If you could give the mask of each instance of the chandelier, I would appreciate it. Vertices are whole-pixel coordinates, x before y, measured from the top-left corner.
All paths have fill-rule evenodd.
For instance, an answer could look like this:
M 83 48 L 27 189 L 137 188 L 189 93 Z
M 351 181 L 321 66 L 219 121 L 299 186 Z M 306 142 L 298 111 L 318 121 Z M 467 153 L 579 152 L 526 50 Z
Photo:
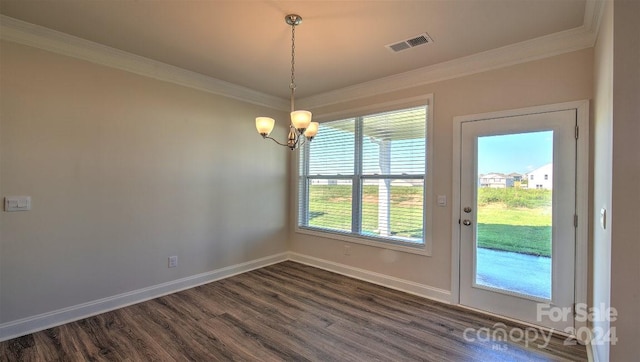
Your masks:
M 294 98 L 296 86 L 295 83 L 295 27 L 301 23 L 303 19 L 298 15 L 294 14 L 290 14 L 285 17 L 286 23 L 291 26 L 291 79 L 289 87 L 290 89 L 290 121 L 288 137 L 286 143 L 281 143 L 269 136 L 274 127 L 275 119 L 268 117 L 256 117 L 256 128 L 259 134 L 265 139 L 270 139 L 279 145 L 289 147 L 289 149 L 294 150 L 300 147 L 305 143 L 305 138 L 308 143 L 315 137 L 318 131 L 319 122 L 311 122 L 312 115 L 311 112 L 304 110 L 295 110 Z

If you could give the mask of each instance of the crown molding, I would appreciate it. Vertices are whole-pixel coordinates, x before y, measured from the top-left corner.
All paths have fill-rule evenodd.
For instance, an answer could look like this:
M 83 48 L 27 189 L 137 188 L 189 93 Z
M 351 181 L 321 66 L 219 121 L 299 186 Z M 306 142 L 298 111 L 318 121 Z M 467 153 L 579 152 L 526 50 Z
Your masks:
M 608 0 L 586 0 L 584 18 L 583 23 L 585 28 L 593 34 L 594 40 L 594 45 L 596 40 L 600 25 L 600 23 L 603 13 L 605 4 Z
M 288 101 L 286 100 L 198 73 L 130 53 L 54 30 L 6 16 L 0 14 L 0 39 L 9 41 L 45 50 L 148 77 L 188 87 L 226 97 L 279 110 L 288 110 Z
M 582 26 L 525 41 L 422 68 L 316 95 L 307 97 L 297 100 L 298 105 L 305 109 L 310 109 L 342 103 L 425 85 L 537 60 L 587 48 L 594 47 L 605 0 L 587 0 L 585 6 L 585 14 Z

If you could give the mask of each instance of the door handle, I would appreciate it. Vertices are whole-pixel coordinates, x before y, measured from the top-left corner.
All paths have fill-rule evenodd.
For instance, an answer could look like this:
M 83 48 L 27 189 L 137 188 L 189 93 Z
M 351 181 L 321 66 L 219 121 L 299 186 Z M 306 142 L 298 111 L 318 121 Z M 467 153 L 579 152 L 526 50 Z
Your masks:
M 465 226 L 469 226 L 471 225 L 471 221 L 467 219 L 466 219 L 462 222 Z

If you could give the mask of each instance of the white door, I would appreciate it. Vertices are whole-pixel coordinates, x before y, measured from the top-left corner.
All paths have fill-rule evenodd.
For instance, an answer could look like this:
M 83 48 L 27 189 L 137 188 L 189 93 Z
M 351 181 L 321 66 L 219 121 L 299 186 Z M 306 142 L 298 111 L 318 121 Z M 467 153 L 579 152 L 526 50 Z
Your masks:
M 576 159 L 576 109 L 462 122 L 460 140 L 460 257 L 460 304 L 542 326 L 562 330 L 574 325 L 573 315 L 575 271 Z

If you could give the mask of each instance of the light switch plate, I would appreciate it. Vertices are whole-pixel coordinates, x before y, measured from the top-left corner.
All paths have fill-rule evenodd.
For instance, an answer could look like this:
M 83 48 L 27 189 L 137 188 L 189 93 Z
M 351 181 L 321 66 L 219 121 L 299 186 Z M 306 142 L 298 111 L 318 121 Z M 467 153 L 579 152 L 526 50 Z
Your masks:
M 438 195 L 437 198 L 437 203 L 439 207 L 443 207 L 446 206 L 447 202 L 447 200 L 446 195 Z
M 6 196 L 5 199 L 5 211 L 9 212 L 20 211 L 27 211 L 31 209 L 31 200 L 30 196 Z

